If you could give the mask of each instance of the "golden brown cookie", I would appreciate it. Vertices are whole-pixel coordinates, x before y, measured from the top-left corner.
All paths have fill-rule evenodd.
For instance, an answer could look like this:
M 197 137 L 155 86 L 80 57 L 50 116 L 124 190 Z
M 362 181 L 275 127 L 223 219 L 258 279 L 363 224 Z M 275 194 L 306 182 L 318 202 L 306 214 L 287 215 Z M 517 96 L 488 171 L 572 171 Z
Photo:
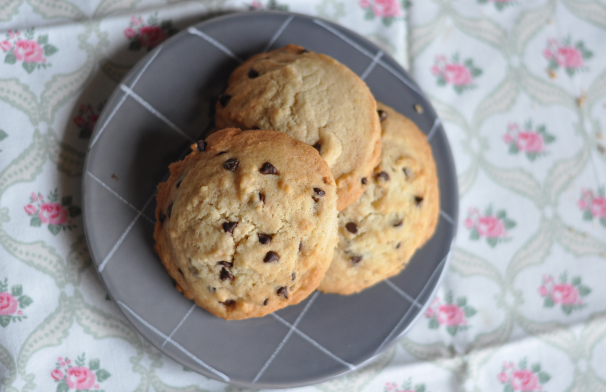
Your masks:
M 336 240 L 337 202 L 336 185 L 328 166 L 313 147 L 277 131 L 241 131 L 237 129 L 224 129 L 193 145 L 191 153 L 182 161 L 170 165 L 171 176 L 158 187 L 156 216 L 157 220 L 154 234 L 156 252 L 184 295 L 213 314 L 226 319 L 239 319 L 262 316 L 289 305 L 298 303 L 316 289 L 330 263 Z
M 437 173 L 431 150 L 425 136 L 412 121 L 386 106 L 378 103 L 378 108 L 382 119 L 382 151 L 380 164 L 376 167 L 366 190 L 360 199 L 339 213 L 339 241 L 330 267 L 318 289 L 328 293 L 349 294 L 358 292 L 400 272 L 406 265 L 415 251 L 433 235 L 437 224 L 440 206 Z
M 215 122 L 218 128 L 237 127 L 244 129 L 274 129 L 288 134 L 317 148 L 330 167 L 338 188 L 338 209 L 342 210 L 360 197 L 364 190 L 363 179 L 368 177 L 379 161 L 381 145 L 380 138 L 380 126 L 376 110 L 376 103 L 367 86 L 360 78 L 345 66 L 328 56 L 307 51 L 296 45 L 289 45 L 278 50 L 253 56 L 234 71 L 230 77 L 227 90 L 217 101 Z

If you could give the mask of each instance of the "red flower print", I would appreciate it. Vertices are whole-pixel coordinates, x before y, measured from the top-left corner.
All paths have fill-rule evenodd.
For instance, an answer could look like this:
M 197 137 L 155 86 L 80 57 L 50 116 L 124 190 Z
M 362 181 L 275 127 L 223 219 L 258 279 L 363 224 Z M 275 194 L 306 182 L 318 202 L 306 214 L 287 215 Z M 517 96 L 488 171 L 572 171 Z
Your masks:
M 470 230 L 470 234 L 469 238 L 472 240 L 477 240 L 484 238 L 491 247 L 495 247 L 499 242 L 508 241 L 507 229 L 508 230 L 516 226 L 516 222 L 507 217 L 506 210 L 498 210 L 495 215 L 491 205 L 485 209 L 483 214 L 476 208 L 469 208 L 468 215 L 464 222 L 465 227 Z
M 1 49 L 6 52 L 7 51 L 8 51 L 12 48 L 12 44 L 8 41 L 5 40 L 0 42 L 0 49 Z
M 552 293 L 552 298 L 555 304 L 569 305 L 576 304 L 579 298 L 579 294 L 575 286 L 567 283 L 562 283 L 554 285 Z
M 597 195 L 590 189 L 581 189 L 581 198 L 577 201 L 577 205 L 583 212 L 583 220 L 591 221 L 595 218 L 597 218 L 600 224 L 606 229 L 606 187 L 603 185 L 599 187 L 598 186 Z
M 130 38 L 134 38 L 137 34 L 136 30 L 135 30 L 132 28 L 128 28 L 124 30 L 124 32 L 125 36 L 130 39 Z
M 517 370 L 512 373 L 512 381 L 511 381 L 514 391 L 535 391 L 539 384 L 537 376 L 532 371 L 528 370 Z
M 60 203 L 54 202 L 47 202 L 40 205 L 40 211 L 38 216 L 44 225 L 47 223 L 51 225 L 59 225 L 67 223 L 68 212 Z
M 399 0 L 374 0 L 373 9 L 376 16 L 383 17 L 397 17 L 402 16 L 402 12 L 400 6 Z
M 24 209 L 28 215 L 32 215 L 36 213 L 37 212 L 37 208 L 33 205 L 31 204 L 29 204 L 25 206 Z
M 17 299 L 13 295 L 8 292 L 2 292 L 0 295 L 0 316 L 8 315 L 12 315 L 18 309 L 19 303 Z
M 601 196 L 603 197 L 594 197 L 591 201 L 591 212 L 593 216 L 601 218 L 606 218 L 606 196 Z
M 462 323 L 464 319 L 464 314 L 463 310 L 459 307 L 453 304 L 446 304 L 438 307 L 437 318 L 440 324 L 452 326 L 453 325 L 458 325 Z
M 78 116 L 74 118 L 74 120 L 75 124 L 79 127 L 86 125 L 86 121 L 87 122 L 85 118 L 81 116 Z
M 68 357 L 66 360 L 67 365 L 68 364 L 72 363 L 71 362 L 71 361 Z
M 583 59 L 582 55 L 578 49 L 574 47 L 569 46 L 565 47 L 558 47 L 556 55 L 556 60 L 559 65 L 566 68 L 578 68 L 583 67 Z
M 62 379 L 64 375 L 62 371 L 58 369 L 56 369 L 51 372 L 51 377 L 55 380 L 60 380 Z
M 16 42 L 15 47 L 14 54 L 17 60 L 20 61 L 34 63 L 42 62 L 44 55 L 44 50 L 37 41 L 29 40 L 21 40 Z
M 531 131 L 529 132 L 519 132 L 517 136 L 517 146 L 520 151 L 529 152 L 539 152 L 543 150 L 543 139 L 540 134 Z
M 467 85 L 472 82 L 472 78 L 470 73 L 468 69 L 464 66 L 460 64 L 448 64 L 445 68 L 444 77 L 447 83 L 454 84 L 452 85 L 459 86 Z
M 162 28 L 158 26 L 145 26 L 140 28 L 140 41 L 143 46 L 150 48 L 154 48 L 165 40 L 168 36 L 166 32 Z
M 492 216 L 483 216 L 478 219 L 478 223 L 477 228 L 479 234 L 484 237 L 491 238 L 496 238 L 500 237 L 504 235 L 505 231 L 503 224 L 499 218 Z
M 96 378 L 95 374 L 85 366 L 80 367 L 72 367 L 67 369 L 67 376 L 66 381 L 69 388 L 82 389 L 89 389 L 95 384 Z
M 507 382 L 509 379 L 508 375 L 504 372 L 500 372 L 497 377 L 500 382 L 503 383 Z
M 540 296 L 545 297 L 549 294 L 549 290 L 546 286 L 542 285 L 543 286 L 540 286 L 538 290 Z

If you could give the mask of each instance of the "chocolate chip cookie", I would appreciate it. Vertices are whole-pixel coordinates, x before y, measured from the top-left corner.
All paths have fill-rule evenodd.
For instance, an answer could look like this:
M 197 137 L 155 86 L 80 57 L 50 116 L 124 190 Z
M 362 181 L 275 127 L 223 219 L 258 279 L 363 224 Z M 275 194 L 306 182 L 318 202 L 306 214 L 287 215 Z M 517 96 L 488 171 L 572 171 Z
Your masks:
M 169 273 L 175 280 L 180 291 L 213 314 L 226 319 L 239 319 L 262 316 L 289 305 L 298 303 L 316 289 L 330 263 L 337 240 L 337 205 L 336 185 L 328 166 L 314 148 L 279 131 L 224 129 L 192 145 L 192 152 L 182 161 L 170 165 L 170 178 L 158 188 L 155 233 L 155 249 Z
M 367 86 L 360 78 L 345 66 L 328 56 L 308 51 L 298 45 L 289 45 L 278 50 L 253 56 L 236 69 L 229 78 L 228 87 L 224 94 L 220 96 L 216 105 L 216 124 L 218 128 L 237 127 L 244 129 L 274 129 L 288 134 L 316 148 L 328 164 L 337 183 L 338 209 L 342 210 L 360 197 L 373 169 L 379 162 L 381 145 L 380 138 L 380 125 L 376 110 L 376 103 Z
M 339 241 L 330 267 L 318 289 L 328 293 L 349 294 L 358 292 L 400 272 L 406 265 L 415 251 L 432 236 L 437 224 L 439 213 L 439 195 L 437 173 L 431 150 L 425 136 L 412 121 L 386 106 L 378 103 L 378 111 L 381 119 L 382 137 L 383 144 L 380 164 L 376 167 L 364 193 L 358 201 L 339 213 Z

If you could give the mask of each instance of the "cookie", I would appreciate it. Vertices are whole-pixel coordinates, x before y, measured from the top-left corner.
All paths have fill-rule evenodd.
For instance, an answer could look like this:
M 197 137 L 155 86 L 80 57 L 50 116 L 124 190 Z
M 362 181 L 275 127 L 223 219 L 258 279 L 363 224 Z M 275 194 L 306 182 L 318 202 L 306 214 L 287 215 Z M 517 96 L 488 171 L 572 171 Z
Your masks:
M 253 56 L 236 69 L 229 78 L 227 91 L 217 99 L 215 122 L 218 128 L 237 127 L 244 129 L 274 129 L 288 134 L 316 148 L 329 165 L 338 187 L 338 209 L 342 210 L 360 197 L 365 188 L 363 179 L 368 180 L 372 170 L 379 162 L 381 145 L 380 138 L 380 125 L 376 110 L 376 103 L 367 86 L 357 75 L 336 60 L 321 54 L 310 52 L 297 45 L 289 45 L 278 50 Z
M 319 287 L 321 291 L 329 293 L 350 294 L 358 292 L 400 272 L 406 265 L 416 250 L 432 236 L 437 224 L 440 206 L 437 173 L 431 150 L 425 136 L 412 121 L 386 106 L 378 103 L 378 108 L 381 115 L 382 139 L 383 145 L 380 164 L 375 169 L 366 190 L 359 200 L 339 213 L 339 242 L 336 248 L 331 265 Z
M 185 296 L 215 315 L 228 320 L 262 316 L 289 305 L 298 303 L 316 289 L 330 263 L 337 240 L 336 184 L 328 166 L 313 147 L 277 131 L 242 131 L 238 129 L 224 129 L 193 145 L 191 153 L 182 161 L 170 165 L 170 178 L 158 186 L 155 232 L 155 249 L 169 273 Z

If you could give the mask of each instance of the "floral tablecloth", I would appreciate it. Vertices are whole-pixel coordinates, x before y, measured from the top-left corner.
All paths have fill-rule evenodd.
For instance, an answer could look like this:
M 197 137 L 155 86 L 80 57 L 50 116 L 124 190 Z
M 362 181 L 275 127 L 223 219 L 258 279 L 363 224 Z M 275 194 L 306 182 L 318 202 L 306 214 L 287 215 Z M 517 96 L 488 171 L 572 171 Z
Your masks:
M 427 312 L 397 346 L 355 373 L 318 385 L 305 387 L 303 391 L 606 391 L 606 184 L 606 2 L 594 0 L 361 0 L 194 1 L 138 0 L 2 0 L 0 8 L 0 391 L 242 391 L 196 374 L 165 357 L 133 331 L 104 290 L 90 261 L 82 229 L 80 192 L 83 161 L 92 130 L 102 108 L 121 78 L 145 53 L 189 25 L 225 12 L 279 9 L 311 14 L 342 24 L 376 43 L 405 66 L 431 99 L 443 122 L 455 156 L 460 192 L 459 233 L 447 277 Z

